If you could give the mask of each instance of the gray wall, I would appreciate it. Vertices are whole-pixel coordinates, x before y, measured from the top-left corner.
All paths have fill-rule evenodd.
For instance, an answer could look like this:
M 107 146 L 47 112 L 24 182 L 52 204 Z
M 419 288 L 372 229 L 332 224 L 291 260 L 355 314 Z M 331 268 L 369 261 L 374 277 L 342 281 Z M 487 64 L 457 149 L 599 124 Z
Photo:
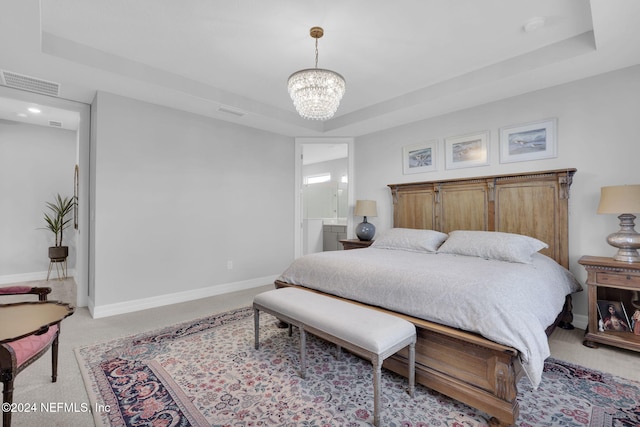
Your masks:
M 0 121 L 0 275 L 5 283 L 11 282 L 11 276 L 19 276 L 21 280 L 33 280 L 45 278 L 49 263 L 47 248 L 54 244 L 53 233 L 38 228 L 46 226 L 42 216 L 47 209 L 45 203 L 53 200 L 57 193 L 69 197 L 73 196 L 73 180 L 76 155 L 76 132 L 15 122 Z M 72 226 L 64 231 L 64 244 L 70 246 L 69 269 L 75 268 L 75 232 Z
M 90 306 L 98 307 L 180 293 L 280 274 L 293 259 L 294 171 L 294 139 L 100 92 L 93 103 L 93 197 L 91 210 L 95 221 L 92 243 L 94 258 L 92 262 L 94 286 L 90 291 Z M 234 269 L 228 269 L 227 262 L 232 261 Z
M 392 200 L 386 184 L 552 169 L 577 168 L 570 199 L 570 268 L 583 284 L 587 274 L 577 262 L 582 255 L 612 256 L 617 250 L 606 243 L 606 236 L 619 229 L 616 215 L 596 215 L 601 186 L 640 183 L 638 160 L 640 156 L 640 141 L 638 137 L 638 119 L 640 115 L 640 65 L 595 77 L 511 98 L 377 133 L 357 138 L 355 152 L 356 198 L 378 200 L 378 217 L 371 220 L 380 231 L 392 227 Z M 551 117 L 558 118 L 558 157 L 553 159 L 503 164 L 499 163 L 499 127 L 535 121 Z M 490 130 L 490 165 L 465 169 L 445 170 L 444 157 L 444 138 L 485 130 Z M 403 176 L 402 161 L 402 146 L 438 139 L 438 171 Z M 574 297 L 574 313 L 585 323 L 587 311 L 586 291 Z
M 327 173 L 331 173 L 331 181 L 326 183 L 313 184 L 304 186 L 303 190 L 304 194 L 304 206 L 303 218 L 330 218 L 346 220 L 348 214 L 347 191 L 347 183 L 342 183 L 342 176 L 348 175 L 348 158 L 343 158 L 305 165 L 302 168 L 302 177 L 317 175 Z

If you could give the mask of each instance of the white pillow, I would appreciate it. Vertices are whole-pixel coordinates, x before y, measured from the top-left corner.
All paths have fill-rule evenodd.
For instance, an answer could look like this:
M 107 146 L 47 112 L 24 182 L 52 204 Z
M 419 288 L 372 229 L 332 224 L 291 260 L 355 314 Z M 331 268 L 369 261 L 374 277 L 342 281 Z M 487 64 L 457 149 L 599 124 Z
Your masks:
M 549 247 L 546 243 L 531 237 L 512 233 L 481 231 L 455 230 L 449 233 L 449 238 L 438 248 L 438 253 L 446 253 L 479 257 L 487 259 L 491 259 L 528 264 L 532 263 L 532 255 L 540 250 Z
M 414 252 L 436 252 L 438 248 L 447 237 L 447 234 L 432 230 L 413 229 L 401 228 L 392 228 L 382 233 L 374 242 L 371 246 L 380 249 L 389 249 L 402 250 Z

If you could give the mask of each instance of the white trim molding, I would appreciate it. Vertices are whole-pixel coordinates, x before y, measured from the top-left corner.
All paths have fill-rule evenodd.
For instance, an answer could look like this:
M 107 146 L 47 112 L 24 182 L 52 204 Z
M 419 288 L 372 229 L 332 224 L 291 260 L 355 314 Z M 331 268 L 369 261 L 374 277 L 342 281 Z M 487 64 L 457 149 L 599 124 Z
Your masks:
M 95 306 L 93 300 L 90 300 L 88 308 L 93 318 L 100 318 L 133 312 L 170 305 L 223 294 L 255 288 L 271 284 L 276 280 L 277 276 L 270 276 L 217 285 L 203 288 L 134 300 L 117 303 Z
M 46 281 L 47 277 L 47 271 L 39 271 L 41 272 L 36 272 L 16 274 L 6 275 L 0 276 L 0 285 L 15 284 L 33 281 Z M 55 283 L 58 279 L 57 273 L 54 268 L 51 272 L 49 282 Z M 75 269 L 67 269 L 67 277 L 75 279 L 76 273 Z M 38 284 L 38 286 L 42 286 L 42 284 Z

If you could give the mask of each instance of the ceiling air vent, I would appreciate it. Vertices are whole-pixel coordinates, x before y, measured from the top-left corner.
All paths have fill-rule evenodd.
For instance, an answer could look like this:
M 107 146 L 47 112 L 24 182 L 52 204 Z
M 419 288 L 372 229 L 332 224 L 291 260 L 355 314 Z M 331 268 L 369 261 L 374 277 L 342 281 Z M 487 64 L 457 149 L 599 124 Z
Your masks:
M 4 70 L 1 70 L 2 82 L 5 86 L 51 96 L 59 96 L 60 83 L 58 83 L 47 81 L 33 77 L 20 74 Z
M 62 128 L 63 127 L 63 123 L 59 121 L 49 120 L 49 126 L 58 128 Z

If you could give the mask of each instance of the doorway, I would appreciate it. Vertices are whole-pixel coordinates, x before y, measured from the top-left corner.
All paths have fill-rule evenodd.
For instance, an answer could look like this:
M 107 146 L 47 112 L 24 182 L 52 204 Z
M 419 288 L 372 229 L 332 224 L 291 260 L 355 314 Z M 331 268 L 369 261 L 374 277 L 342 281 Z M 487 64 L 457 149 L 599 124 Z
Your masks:
M 339 241 L 351 233 L 353 223 L 348 211 L 353 204 L 353 138 L 295 138 L 295 176 L 296 196 L 295 229 L 294 233 L 295 241 L 294 249 L 296 258 L 311 253 L 327 250 L 337 250 L 341 248 Z
M 77 287 L 77 306 L 86 306 L 88 302 L 89 264 L 89 154 L 90 132 L 90 105 L 12 88 L 0 85 L 0 96 L 3 108 L 0 108 L 0 119 L 7 121 L 15 121 L 35 125 L 36 129 L 45 126 L 31 121 L 28 117 L 15 116 L 15 109 L 27 104 L 33 107 L 42 106 L 43 110 L 50 109 L 63 113 L 64 121 L 74 118 L 77 122 L 75 129 L 75 150 L 69 153 L 76 159 L 70 159 L 69 163 L 77 165 L 77 181 L 74 182 L 76 170 L 72 167 L 68 168 L 69 190 L 73 193 L 73 187 L 78 188 L 76 194 L 78 202 L 78 207 L 76 216 L 77 226 L 75 238 L 75 279 Z M 26 267 L 22 266 L 16 274 L 5 276 L 27 281 L 40 279 L 31 275 L 42 274 Z M 45 210 L 43 199 L 41 209 L 31 209 L 23 215 L 35 215 L 36 228 L 40 225 L 40 212 Z M 38 178 L 38 171 L 34 171 L 33 177 L 34 181 L 30 183 L 22 183 L 35 188 L 43 183 Z M 29 154 L 35 159 L 43 154 L 36 151 Z M 27 250 L 39 251 L 43 249 L 36 246 Z M 46 258 L 46 247 L 42 253 Z M 30 220 L 26 218 L 25 225 Z M 24 205 L 17 200 L 20 206 Z M 48 159 L 39 159 L 45 161 Z

